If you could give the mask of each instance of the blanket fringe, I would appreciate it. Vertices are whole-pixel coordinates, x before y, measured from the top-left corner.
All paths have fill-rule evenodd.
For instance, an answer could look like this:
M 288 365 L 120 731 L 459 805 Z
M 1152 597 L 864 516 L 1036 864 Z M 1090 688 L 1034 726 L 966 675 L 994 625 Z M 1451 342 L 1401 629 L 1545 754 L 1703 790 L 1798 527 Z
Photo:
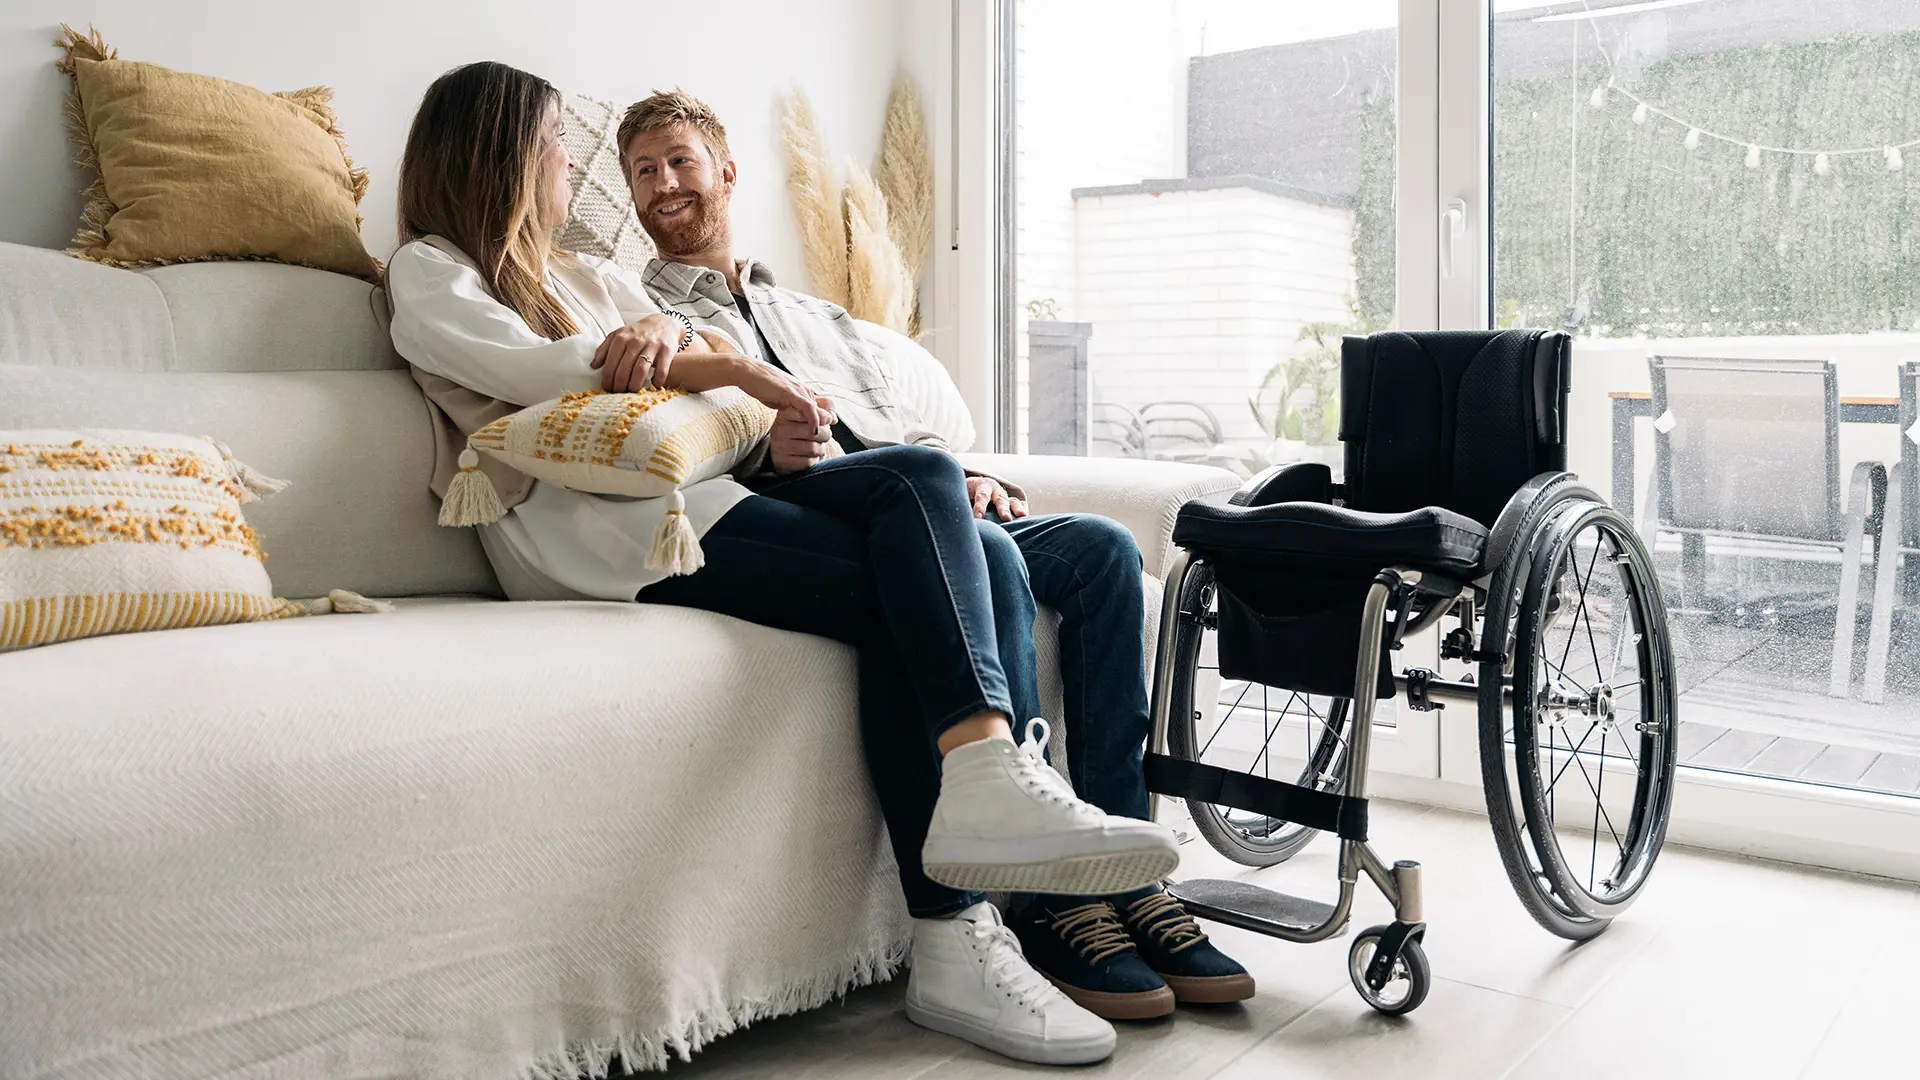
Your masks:
M 689 1020 L 650 1032 L 625 1032 L 612 1039 L 588 1039 L 534 1060 L 519 1075 L 520 1080 L 577 1080 L 582 1076 L 603 1080 L 611 1075 L 616 1057 L 628 1071 L 664 1071 L 675 1056 L 684 1063 L 710 1043 L 759 1021 L 814 1009 L 862 987 L 891 979 L 906 962 L 910 941 L 905 939 L 857 954 L 839 966 L 782 987 L 768 997 L 737 1002 L 722 1010 L 701 1011 Z

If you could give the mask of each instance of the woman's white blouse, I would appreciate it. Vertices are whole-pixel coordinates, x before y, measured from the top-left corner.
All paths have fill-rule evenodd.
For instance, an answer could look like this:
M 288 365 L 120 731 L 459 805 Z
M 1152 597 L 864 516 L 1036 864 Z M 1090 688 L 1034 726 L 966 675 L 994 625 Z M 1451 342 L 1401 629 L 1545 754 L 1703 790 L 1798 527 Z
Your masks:
M 608 332 L 661 309 L 647 294 L 639 277 L 609 261 L 585 255 L 550 261 L 546 284 L 583 332 L 554 342 L 537 335 L 516 312 L 491 297 L 471 261 L 442 239 L 432 238 L 403 245 L 389 261 L 387 286 L 393 309 L 392 336 L 397 353 L 412 364 L 488 396 L 522 406 L 600 386 L 600 373 L 589 364 Z M 534 483 L 527 498 L 494 525 L 479 527 L 482 544 L 508 597 L 518 600 L 602 599 L 632 601 L 640 589 L 665 577 L 645 567 L 646 554 L 665 511 L 665 499 L 634 500 L 577 492 L 546 483 Z M 750 492 L 729 477 L 720 477 L 684 487 L 687 517 L 700 536 Z

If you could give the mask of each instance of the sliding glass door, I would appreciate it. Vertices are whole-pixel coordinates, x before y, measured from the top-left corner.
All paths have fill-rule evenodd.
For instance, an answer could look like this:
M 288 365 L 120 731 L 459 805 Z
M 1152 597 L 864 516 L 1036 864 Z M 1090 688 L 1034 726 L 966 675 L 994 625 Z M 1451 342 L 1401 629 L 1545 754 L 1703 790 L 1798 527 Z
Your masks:
M 1654 554 L 1672 618 L 1682 694 L 1676 838 L 1882 872 L 1920 875 L 1920 368 L 1920 80 L 1920 5 L 1903 0 L 1373 0 L 1317 5 L 1241 0 L 1001 0 L 1004 172 L 999 386 L 1004 451 L 1211 463 L 1247 476 L 1278 461 L 1337 461 L 1334 417 L 1339 336 L 1380 329 L 1559 328 L 1575 337 L 1570 464 L 1629 515 Z M 1417 714 L 1396 706 L 1381 711 L 1378 791 L 1479 806 L 1476 720 L 1469 709 Z M 1262 700 L 1215 679 L 1201 736 L 1278 776 L 1310 755 L 1324 703 Z M 1432 643 L 1413 643 L 1396 662 L 1433 666 Z
M 1406 93 L 1407 79 L 1432 80 L 1433 20 L 1403 26 L 1399 0 L 1329 5 L 1275 4 L 1259 0 L 1013 0 L 1014 250 L 1010 305 L 1015 328 L 1012 356 L 1003 358 L 1003 399 L 1014 405 L 1013 451 L 1206 463 L 1247 476 L 1282 461 L 1337 461 L 1337 371 L 1341 335 L 1433 325 L 1431 303 L 1401 311 L 1402 291 L 1433 293 L 1431 257 L 1402 277 L 1403 234 L 1430 235 L 1424 205 L 1402 214 L 1403 173 L 1419 204 L 1431 200 L 1433 111 L 1430 85 Z M 1210 762 L 1272 773 L 1311 753 L 1327 703 L 1213 679 L 1196 690 Z M 1386 706 L 1377 743 L 1383 767 L 1426 777 L 1438 773 L 1437 729 Z
M 1540 4 L 1496 1 L 1491 28 L 1491 318 L 1495 324 L 1559 327 L 1576 337 L 1571 466 L 1633 515 L 1658 558 L 1674 625 L 1681 681 L 1681 761 L 1695 767 L 1906 795 L 1920 791 L 1920 615 L 1913 554 L 1900 581 L 1901 522 L 1888 521 L 1887 506 L 1915 519 L 1886 481 L 1913 474 L 1913 361 L 1920 358 L 1920 248 L 1915 242 L 1920 150 L 1920 5 L 1900 0 L 1659 0 Z

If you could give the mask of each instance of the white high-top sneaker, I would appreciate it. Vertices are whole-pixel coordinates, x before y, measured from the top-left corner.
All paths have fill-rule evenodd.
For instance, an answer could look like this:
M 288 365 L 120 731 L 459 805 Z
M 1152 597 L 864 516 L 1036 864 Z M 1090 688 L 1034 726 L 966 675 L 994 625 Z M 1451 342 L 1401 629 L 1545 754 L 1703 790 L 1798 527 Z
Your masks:
M 905 1011 L 912 1022 L 1022 1061 L 1044 1064 L 1088 1064 L 1111 1056 L 1117 1039 L 1112 1025 L 1072 1001 L 1026 961 L 1017 940 L 991 905 L 982 901 L 950 919 L 914 919 L 912 966 L 906 997 Z
M 1064 778 L 1041 759 L 1050 732 L 1044 719 L 1029 720 L 1025 742 L 1018 746 L 1002 739 L 987 739 L 964 745 L 947 754 L 942 765 L 942 785 L 921 856 L 927 877 L 951 887 L 974 890 L 1106 895 L 1143 887 L 1175 871 L 1179 861 L 1176 841 L 1170 830 L 1153 822 L 1109 815 L 1077 798 Z

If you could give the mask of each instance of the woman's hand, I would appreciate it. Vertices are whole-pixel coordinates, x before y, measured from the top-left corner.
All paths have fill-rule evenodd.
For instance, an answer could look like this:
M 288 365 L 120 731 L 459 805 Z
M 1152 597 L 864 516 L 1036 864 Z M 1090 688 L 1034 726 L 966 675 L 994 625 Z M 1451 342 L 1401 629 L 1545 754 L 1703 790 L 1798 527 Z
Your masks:
M 650 314 L 609 334 L 596 351 L 591 367 L 602 372 L 603 390 L 612 393 L 637 392 L 656 386 L 665 387 L 686 328 L 678 318 L 664 314 Z
M 781 409 L 769 434 L 769 466 L 777 473 L 803 472 L 833 455 L 831 426 L 838 419 L 831 411 L 829 398 L 818 398 L 817 402 L 825 413 L 826 425 L 814 424 L 813 419 L 789 408 Z
M 790 412 L 800 422 L 812 427 L 832 427 L 832 415 L 806 386 L 781 369 L 734 353 L 713 352 L 698 354 L 682 354 L 672 368 L 672 387 L 690 392 L 703 392 L 725 386 L 737 387 L 764 405 L 779 412 Z

